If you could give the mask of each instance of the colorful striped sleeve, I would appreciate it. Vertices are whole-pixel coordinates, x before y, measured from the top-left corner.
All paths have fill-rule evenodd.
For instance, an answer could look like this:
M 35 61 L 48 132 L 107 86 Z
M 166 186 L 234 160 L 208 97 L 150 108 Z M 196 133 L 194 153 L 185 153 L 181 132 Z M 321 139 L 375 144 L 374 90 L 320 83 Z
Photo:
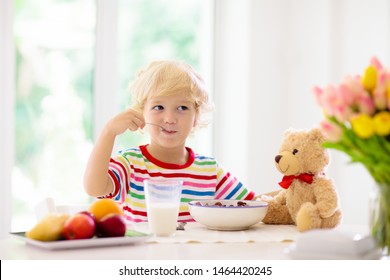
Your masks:
M 112 192 L 104 197 L 111 198 L 121 203 L 122 203 L 126 200 L 126 196 L 129 190 L 129 186 L 128 185 L 130 172 L 128 163 L 126 158 L 122 155 L 118 155 L 117 157 L 110 159 L 108 174 L 112 181 L 114 188 Z
M 217 176 L 217 183 L 215 197 L 217 199 L 224 199 L 247 200 L 251 200 L 255 197 L 255 193 L 249 189 L 244 186 L 240 181 L 229 172 L 226 172 L 224 168 L 220 165 L 218 165 Z

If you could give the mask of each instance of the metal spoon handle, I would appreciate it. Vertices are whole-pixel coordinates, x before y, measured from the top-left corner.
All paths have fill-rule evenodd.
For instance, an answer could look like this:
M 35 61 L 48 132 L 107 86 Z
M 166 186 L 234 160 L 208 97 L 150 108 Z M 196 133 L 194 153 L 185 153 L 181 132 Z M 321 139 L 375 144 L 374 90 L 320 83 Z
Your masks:
M 151 123 L 146 122 L 145 124 L 152 125 L 160 127 L 160 128 L 162 131 L 167 130 L 162 126 L 157 124 Z

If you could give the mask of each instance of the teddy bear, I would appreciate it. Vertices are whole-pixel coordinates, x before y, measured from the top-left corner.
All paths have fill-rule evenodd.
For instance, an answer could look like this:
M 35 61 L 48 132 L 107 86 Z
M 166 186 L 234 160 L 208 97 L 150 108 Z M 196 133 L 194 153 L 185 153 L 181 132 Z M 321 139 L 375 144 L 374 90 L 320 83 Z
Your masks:
M 266 195 L 262 195 L 261 199 L 269 204 L 267 213 L 263 220 L 264 224 L 295 224 L 300 232 L 318 228 L 334 228 L 341 222 L 342 214 L 339 208 L 338 196 L 332 180 L 326 177 L 325 170 L 329 163 L 329 155 L 326 149 L 322 145 L 325 140 L 324 136 L 319 128 L 314 128 L 307 130 L 300 130 L 290 129 L 285 131 L 283 140 L 278 153 L 275 157 L 275 163 L 277 170 L 284 175 L 282 180 L 279 184 L 283 189 L 278 192 L 273 196 Z

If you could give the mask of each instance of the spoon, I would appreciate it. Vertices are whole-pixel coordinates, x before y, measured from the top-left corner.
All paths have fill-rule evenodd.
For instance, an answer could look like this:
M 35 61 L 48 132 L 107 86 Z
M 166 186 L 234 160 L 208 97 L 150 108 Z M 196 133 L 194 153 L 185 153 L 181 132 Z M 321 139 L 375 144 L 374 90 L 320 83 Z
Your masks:
M 183 230 L 184 232 L 185 228 L 185 225 L 188 223 L 184 222 L 179 222 L 177 227 L 176 230 Z
M 167 129 L 162 126 L 157 124 L 151 123 L 146 122 L 145 124 L 152 125 L 160 127 L 161 131 L 169 131 Z

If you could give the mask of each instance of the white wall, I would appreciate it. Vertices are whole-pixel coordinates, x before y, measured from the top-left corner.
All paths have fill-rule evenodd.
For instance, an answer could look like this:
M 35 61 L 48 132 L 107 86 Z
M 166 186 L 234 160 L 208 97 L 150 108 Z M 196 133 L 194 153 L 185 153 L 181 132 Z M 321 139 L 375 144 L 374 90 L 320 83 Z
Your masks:
M 215 96 L 216 110 L 214 119 L 215 137 L 215 156 L 238 177 L 256 191 L 261 193 L 277 189 L 282 175 L 274 168 L 274 157 L 282 140 L 283 131 L 290 127 L 299 129 L 315 127 L 322 119 L 321 110 L 316 104 L 311 90 L 314 85 L 322 86 L 339 83 L 346 74 L 361 74 L 373 55 L 377 56 L 385 66 L 390 67 L 390 2 L 386 0 L 316 0 L 246 0 L 242 1 L 226 0 L 216 0 Z M 327 173 L 334 180 L 344 213 L 344 224 L 368 224 L 368 195 L 374 184 L 364 168 L 357 164 L 353 165 L 347 164 L 348 158 L 339 152 L 331 150 L 332 160 Z

